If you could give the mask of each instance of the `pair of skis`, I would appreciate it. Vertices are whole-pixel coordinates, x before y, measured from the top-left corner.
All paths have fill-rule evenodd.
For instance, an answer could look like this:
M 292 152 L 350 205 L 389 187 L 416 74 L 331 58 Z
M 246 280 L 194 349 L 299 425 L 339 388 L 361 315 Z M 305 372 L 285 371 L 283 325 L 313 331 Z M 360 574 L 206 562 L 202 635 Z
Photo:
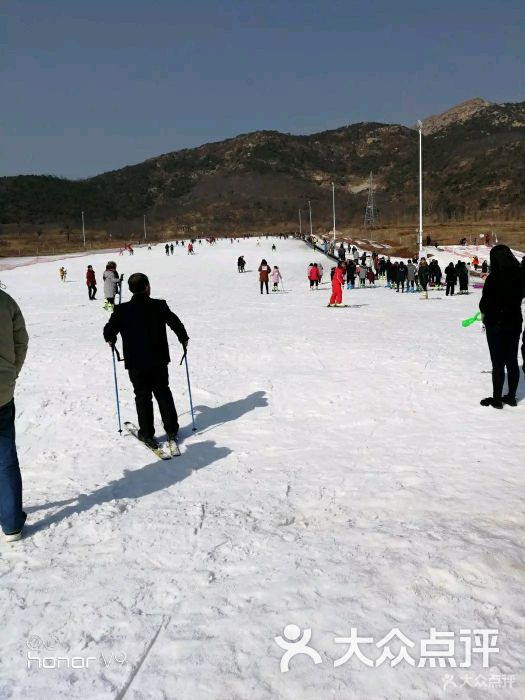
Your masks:
M 162 443 L 160 443 L 158 448 L 154 448 L 147 445 L 138 437 L 138 427 L 133 423 L 129 422 L 125 422 L 124 427 L 128 433 L 138 440 L 157 457 L 162 460 L 168 460 L 181 455 L 180 449 L 177 441 L 168 440 Z

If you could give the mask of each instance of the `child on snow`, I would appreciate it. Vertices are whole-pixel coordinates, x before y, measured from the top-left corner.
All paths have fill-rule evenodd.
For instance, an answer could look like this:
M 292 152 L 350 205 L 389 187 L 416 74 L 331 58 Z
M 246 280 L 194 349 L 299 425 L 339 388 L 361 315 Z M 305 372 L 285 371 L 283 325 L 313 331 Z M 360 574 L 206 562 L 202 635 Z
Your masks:
M 278 291 L 279 281 L 283 279 L 280 272 L 278 266 L 274 266 L 274 267 L 271 274 L 272 284 L 273 282 L 272 292 L 274 292 Z
M 67 271 L 64 267 L 62 267 L 59 269 L 59 273 L 61 281 L 64 282 L 66 281 Z
M 318 287 L 319 281 L 319 275 L 318 268 L 315 262 L 309 269 L 308 276 L 310 284 L 310 291 Z

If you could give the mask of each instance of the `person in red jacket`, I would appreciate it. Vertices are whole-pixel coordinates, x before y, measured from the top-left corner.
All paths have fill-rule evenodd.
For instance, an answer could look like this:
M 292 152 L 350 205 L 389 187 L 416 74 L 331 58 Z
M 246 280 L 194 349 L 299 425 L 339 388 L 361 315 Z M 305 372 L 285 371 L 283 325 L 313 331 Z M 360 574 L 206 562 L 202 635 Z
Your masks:
M 319 271 L 318 267 L 315 262 L 309 269 L 308 273 L 308 277 L 310 282 L 310 290 L 313 290 L 314 288 L 318 288 L 319 280 Z
M 332 293 L 330 299 L 329 306 L 333 306 L 342 305 L 342 286 L 344 283 L 343 270 L 344 266 L 344 262 L 339 262 L 335 270 L 332 280 Z
M 86 275 L 86 283 L 88 288 L 88 292 L 89 300 L 95 300 L 97 291 L 95 273 L 91 265 L 88 265 Z

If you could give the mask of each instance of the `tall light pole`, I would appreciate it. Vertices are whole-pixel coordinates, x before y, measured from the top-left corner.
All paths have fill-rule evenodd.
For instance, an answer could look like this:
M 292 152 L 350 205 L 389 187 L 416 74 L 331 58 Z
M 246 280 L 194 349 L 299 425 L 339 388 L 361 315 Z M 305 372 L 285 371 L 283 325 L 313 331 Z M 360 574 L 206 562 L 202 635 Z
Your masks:
M 423 125 L 421 120 L 417 120 L 417 125 L 419 133 L 419 230 L 418 234 L 419 256 L 420 258 L 422 254 L 423 242 L 423 182 L 422 159 L 422 133 Z
M 301 209 L 299 209 L 299 217 L 300 231 L 300 235 L 302 235 L 302 222 L 301 213 Z
M 144 236 L 144 240 L 147 240 L 146 222 L 146 216 L 144 213 L 143 220 Z
M 313 239 L 312 219 L 311 203 L 310 200 L 308 200 L 309 210 L 310 229 L 310 235 Z
M 84 248 L 86 244 L 85 234 L 84 215 L 84 211 L 82 211 L 82 225 L 83 243 Z
M 333 181 L 332 184 L 333 204 L 333 241 L 335 246 L 336 236 L 336 229 L 335 208 L 335 185 Z

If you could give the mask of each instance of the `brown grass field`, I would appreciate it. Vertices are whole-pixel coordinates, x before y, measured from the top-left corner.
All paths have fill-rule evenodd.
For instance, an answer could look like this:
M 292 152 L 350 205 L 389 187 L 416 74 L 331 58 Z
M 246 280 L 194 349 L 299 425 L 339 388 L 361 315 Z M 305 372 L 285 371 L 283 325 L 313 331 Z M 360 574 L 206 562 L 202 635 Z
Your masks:
M 10 257 L 56 255 L 77 252 L 84 250 L 81 230 L 65 230 L 57 227 L 47 226 L 40 229 L 40 233 L 25 230 L 19 231 L 10 226 L 3 226 L 0 235 L 0 258 Z M 442 245 L 457 244 L 464 236 L 470 244 L 473 240 L 480 240 L 479 234 L 495 231 L 498 241 L 518 250 L 525 250 L 525 221 L 483 223 L 478 221 L 448 224 L 430 223 L 424 225 L 424 240 L 428 234 L 432 239 Z M 417 253 L 417 223 L 415 222 L 411 229 L 406 226 L 382 226 L 371 229 L 348 227 L 337 228 L 337 239 L 366 239 L 392 245 L 392 254 L 407 256 Z M 111 234 L 104 229 L 86 231 L 86 250 L 118 249 L 129 243 L 136 245 L 144 242 L 143 233 L 139 232 L 134 236 Z M 166 225 L 148 230 L 148 238 L 153 244 L 177 239 L 186 239 L 200 236 L 197 232 L 181 232 L 174 226 Z M 270 226 L 265 230 L 259 227 L 258 234 L 277 235 L 282 228 L 275 226 Z M 242 230 L 238 229 L 222 235 L 253 235 L 253 231 Z M 329 237 L 332 232 L 328 229 L 315 228 L 314 233 L 319 236 L 324 235 Z

